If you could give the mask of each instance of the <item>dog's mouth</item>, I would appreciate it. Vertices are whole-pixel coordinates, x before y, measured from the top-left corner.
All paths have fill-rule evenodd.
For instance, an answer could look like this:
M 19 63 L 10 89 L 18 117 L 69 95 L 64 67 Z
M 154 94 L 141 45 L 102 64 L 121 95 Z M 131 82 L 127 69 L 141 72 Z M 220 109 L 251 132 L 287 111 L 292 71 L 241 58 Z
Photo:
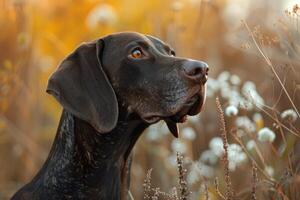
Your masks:
M 199 93 L 194 96 L 185 104 L 181 110 L 174 115 L 170 116 L 171 117 L 164 118 L 164 120 L 166 123 L 170 131 L 173 135 L 174 137 L 178 138 L 178 128 L 177 124 L 186 122 L 188 116 L 193 116 L 199 114 L 204 104 L 205 100 L 205 94 L 199 94 Z
M 201 111 L 204 104 L 206 95 L 205 94 L 205 86 L 203 86 L 200 91 L 190 98 L 187 101 L 179 110 L 179 111 L 174 114 L 170 116 L 153 116 L 145 118 L 143 119 L 149 123 L 154 123 L 160 120 L 164 120 L 166 123 L 170 131 L 173 135 L 174 137 L 178 138 L 178 128 L 177 124 L 186 122 L 188 116 L 192 116 L 197 115 Z

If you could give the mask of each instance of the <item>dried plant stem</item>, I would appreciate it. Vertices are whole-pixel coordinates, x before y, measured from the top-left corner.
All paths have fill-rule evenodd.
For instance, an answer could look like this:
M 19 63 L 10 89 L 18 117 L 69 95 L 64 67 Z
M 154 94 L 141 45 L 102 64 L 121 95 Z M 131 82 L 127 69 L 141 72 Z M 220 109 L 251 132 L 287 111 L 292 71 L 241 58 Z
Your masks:
M 149 200 L 151 199 L 151 193 L 152 189 L 151 184 L 151 174 L 153 169 L 149 169 L 147 173 L 146 178 L 144 181 L 143 188 L 144 186 L 144 199 Z
M 274 66 L 268 56 L 264 53 L 262 49 L 256 40 L 254 35 L 253 33 L 246 22 L 246 21 L 243 20 L 242 22 L 245 26 L 251 37 L 254 43 L 258 50 L 265 60 L 267 64 L 271 69 L 276 78 L 284 91 L 289 100 L 291 104 L 300 119 L 300 115 L 298 110 L 290 96 L 284 85 L 276 71 Z
M 160 195 L 160 189 L 159 188 L 155 188 L 154 190 L 154 194 L 151 198 L 151 200 L 158 200 Z
M 299 138 L 300 138 L 300 134 L 299 133 L 294 131 L 295 130 L 292 130 L 279 121 L 277 117 L 277 119 L 271 115 L 268 111 L 260 107 L 261 106 L 269 108 L 270 107 L 264 104 L 259 104 L 260 106 L 257 105 L 257 103 L 255 103 L 252 96 L 250 94 L 250 97 L 249 95 L 250 99 L 252 102 L 256 107 L 257 108 L 260 110 L 273 120 L 280 126 L 284 128 L 284 129 L 288 131 L 292 134 Z M 273 108 L 272 110 L 274 110 Z
M 217 108 L 219 115 L 220 127 L 221 133 L 221 137 L 223 141 L 224 154 L 223 157 L 224 168 L 226 187 L 226 195 L 225 193 L 226 200 L 230 200 L 233 199 L 233 191 L 230 178 L 229 169 L 228 150 L 228 144 L 226 127 L 223 110 L 222 109 L 221 104 L 218 97 L 217 96 L 216 101 Z
M 151 179 L 152 169 L 148 170 L 143 186 L 144 188 L 144 199 L 147 200 L 170 199 L 168 200 L 187 200 L 189 199 L 189 195 L 190 193 L 188 189 L 186 179 L 185 181 L 187 171 L 183 166 L 183 156 L 181 156 L 177 151 L 177 161 L 178 167 L 177 165 L 179 176 L 179 188 L 173 187 L 171 193 L 167 193 L 162 191 L 161 192 L 159 187 L 153 187 L 151 183 Z M 134 199 L 131 194 L 130 191 L 128 191 L 130 199 Z M 179 195 L 178 196 L 177 191 L 180 191 Z
M 171 193 L 169 195 L 169 199 L 172 200 L 179 200 L 176 187 L 173 187 Z
M 251 200 L 257 200 L 256 194 L 257 180 L 257 168 L 255 163 L 253 161 L 252 164 L 252 187 Z
M 209 196 L 208 187 L 206 181 L 204 181 L 204 185 L 205 189 L 204 187 L 205 196 L 205 200 L 209 200 Z
M 217 177 L 216 177 L 214 182 L 215 188 L 216 191 L 218 195 L 221 199 L 226 200 L 226 199 L 222 193 L 220 192 L 219 187 L 219 182 Z
M 254 147 L 257 154 L 259 158 L 264 166 L 265 168 L 266 166 L 265 160 L 258 146 L 256 144 L 255 147 Z
M 284 134 L 282 126 L 279 125 L 279 131 L 283 140 L 285 146 L 287 146 L 287 140 Z M 279 121 L 278 116 L 275 114 L 274 114 L 276 121 Z
M 268 112 L 264 109 L 260 108 L 258 108 L 273 120 L 280 126 L 284 128 L 284 129 L 288 131 L 295 136 L 299 138 L 300 138 L 300 137 L 299 133 L 296 132 L 289 128 L 285 125 L 279 121 L 279 120 L 274 117 Z
M 274 110 L 279 103 L 283 93 L 283 89 L 281 87 L 280 92 L 277 99 L 274 104 L 273 106 Z M 286 79 L 286 74 L 285 74 L 283 82 L 285 85 Z M 274 83 L 273 86 L 274 88 Z
M 183 156 L 181 156 L 177 151 L 177 164 L 179 176 L 179 182 L 180 200 L 188 200 L 189 193 L 186 180 L 185 181 L 186 170 L 183 166 Z
M 236 135 L 232 134 L 233 138 L 237 141 L 243 150 L 247 155 L 250 160 L 255 163 L 257 169 L 258 168 L 259 170 L 265 177 L 266 178 L 273 184 L 274 182 L 274 180 L 270 178 L 270 176 L 266 174 L 266 172 L 260 167 L 259 166 L 257 162 L 256 161 L 247 150 L 244 144 L 243 143 Z M 265 166 L 263 167 L 266 167 L 265 163 L 261 163 Z
M 129 189 L 128 191 L 128 195 L 130 199 L 130 200 L 134 200 L 134 198 L 131 192 L 130 191 Z
M 294 169 L 292 161 L 291 154 L 289 154 L 288 157 L 288 167 L 290 171 L 293 176 L 295 175 Z

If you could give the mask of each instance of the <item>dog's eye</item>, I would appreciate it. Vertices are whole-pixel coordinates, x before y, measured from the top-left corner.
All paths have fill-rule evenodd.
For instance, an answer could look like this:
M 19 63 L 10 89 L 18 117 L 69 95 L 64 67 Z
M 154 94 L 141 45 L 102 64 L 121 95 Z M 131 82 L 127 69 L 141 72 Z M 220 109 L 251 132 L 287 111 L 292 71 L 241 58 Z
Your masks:
M 142 52 L 141 48 L 135 48 L 131 53 L 131 57 L 137 59 L 142 57 L 143 56 L 143 52 Z

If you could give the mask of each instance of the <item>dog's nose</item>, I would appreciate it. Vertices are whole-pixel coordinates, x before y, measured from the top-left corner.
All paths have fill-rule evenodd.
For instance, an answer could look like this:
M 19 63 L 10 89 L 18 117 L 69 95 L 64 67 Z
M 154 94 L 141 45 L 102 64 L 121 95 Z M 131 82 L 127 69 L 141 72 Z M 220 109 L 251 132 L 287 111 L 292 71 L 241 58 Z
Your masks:
M 194 61 L 188 61 L 184 63 L 183 68 L 184 74 L 187 78 L 195 81 L 198 83 L 206 83 L 207 79 L 208 72 L 209 70 L 209 65 L 204 62 L 198 61 Z

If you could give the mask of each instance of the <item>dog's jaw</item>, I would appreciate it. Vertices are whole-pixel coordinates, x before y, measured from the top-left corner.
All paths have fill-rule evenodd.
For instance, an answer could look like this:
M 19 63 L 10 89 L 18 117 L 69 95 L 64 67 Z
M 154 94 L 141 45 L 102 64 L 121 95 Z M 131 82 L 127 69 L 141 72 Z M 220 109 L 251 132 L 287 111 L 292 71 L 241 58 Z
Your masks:
M 186 122 L 188 116 L 192 116 L 196 115 L 200 113 L 204 105 L 206 97 L 206 86 L 205 84 L 200 87 L 200 89 L 189 98 L 187 98 L 187 100 L 183 105 L 178 108 L 174 114 L 165 116 L 163 115 L 150 115 L 146 118 L 147 117 L 142 117 L 143 120 L 148 123 L 151 124 L 158 122 L 160 120 L 164 120 L 169 130 L 175 138 L 178 138 L 178 128 L 177 124 Z

